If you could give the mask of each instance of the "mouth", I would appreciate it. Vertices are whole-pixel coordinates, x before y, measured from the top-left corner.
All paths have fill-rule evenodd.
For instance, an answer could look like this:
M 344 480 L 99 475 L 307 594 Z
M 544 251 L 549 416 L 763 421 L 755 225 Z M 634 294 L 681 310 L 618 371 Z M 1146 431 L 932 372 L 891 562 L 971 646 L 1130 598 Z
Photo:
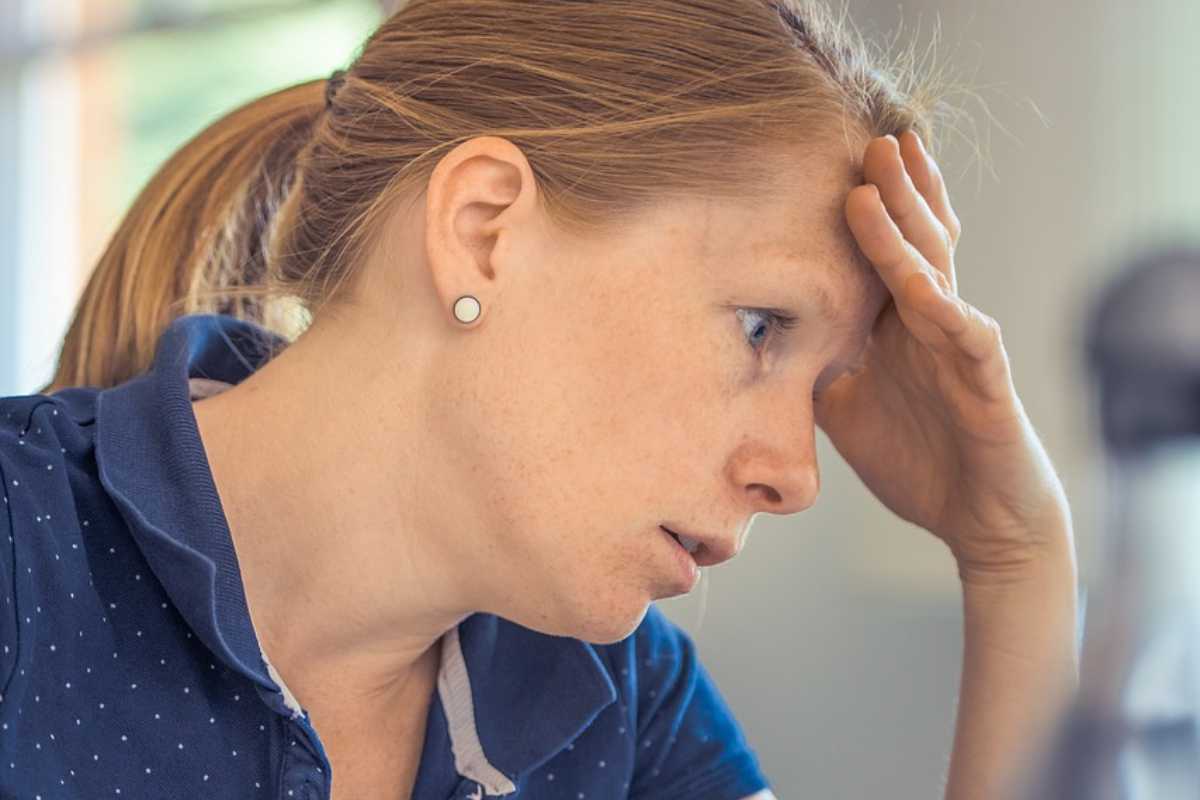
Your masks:
M 700 541 L 687 536 L 682 536 L 664 526 L 660 526 L 663 530 L 676 539 L 689 554 L 694 554 L 700 547 Z
M 659 524 L 660 529 L 669 535 L 688 553 L 699 566 L 703 567 L 719 565 L 733 558 L 738 552 L 737 543 L 732 539 L 727 540 L 714 535 L 706 537 L 694 537 L 674 531 L 664 524 Z

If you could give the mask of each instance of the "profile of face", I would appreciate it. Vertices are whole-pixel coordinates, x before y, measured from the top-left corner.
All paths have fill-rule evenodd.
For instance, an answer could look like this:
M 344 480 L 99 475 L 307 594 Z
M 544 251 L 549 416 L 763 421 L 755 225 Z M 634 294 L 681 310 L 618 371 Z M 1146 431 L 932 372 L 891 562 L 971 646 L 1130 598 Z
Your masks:
M 401 320 L 408 347 L 405 387 L 421 382 L 420 399 L 397 400 L 397 413 L 418 415 L 428 443 L 421 479 L 440 487 L 437 522 L 448 556 L 468 565 L 480 608 L 538 630 L 600 643 L 617 641 L 633 631 L 653 599 L 686 593 L 693 587 L 663 526 L 704 541 L 696 556 L 702 566 L 736 556 L 757 513 L 792 514 L 812 506 L 820 488 L 812 397 L 849 369 L 864 350 L 873 323 L 888 301 L 887 289 L 858 253 L 842 211 L 848 191 L 862 179 L 842 146 L 810 150 L 780 162 L 778 190 L 742 202 L 693 196 L 657 203 L 621 230 L 583 237 L 568 235 L 552 224 L 538 201 L 539 188 L 521 151 L 504 138 L 478 137 L 444 156 L 412 211 L 398 223 L 387 265 L 362 286 L 360 303 L 388 303 L 387 315 Z M 454 300 L 467 293 L 479 299 L 483 313 L 469 325 L 454 320 Z M 778 309 L 796 318 L 786 329 L 764 309 Z

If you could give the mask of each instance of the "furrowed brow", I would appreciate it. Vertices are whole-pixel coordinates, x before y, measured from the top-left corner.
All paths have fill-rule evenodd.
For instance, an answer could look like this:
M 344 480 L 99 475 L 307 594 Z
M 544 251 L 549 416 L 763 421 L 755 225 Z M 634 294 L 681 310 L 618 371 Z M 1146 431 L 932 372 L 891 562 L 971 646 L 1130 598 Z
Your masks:
M 795 300 L 796 304 L 800 307 L 807 307 L 814 310 L 818 319 L 830 325 L 837 323 L 837 307 L 832 295 L 823 284 L 813 281 L 805 281 L 800 284 Z

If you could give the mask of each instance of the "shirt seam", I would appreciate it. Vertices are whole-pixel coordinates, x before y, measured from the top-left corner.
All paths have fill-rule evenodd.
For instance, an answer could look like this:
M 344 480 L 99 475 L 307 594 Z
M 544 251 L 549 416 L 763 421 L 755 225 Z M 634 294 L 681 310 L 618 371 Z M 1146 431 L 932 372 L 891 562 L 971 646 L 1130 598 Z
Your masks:
M 278 715 L 274 715 L 273 721 L 277 728 L 277 733 L 280 737 L 280 752 L 276 764 L 274 779 L 274 795 L 278 800 L 282 800 L 284 791 L 284 779 L 287 761 L 290 756 L 289 747 L 287 743 L 289 735 L 288 728 L 289 722 Z
M 17 552 L 15 540 L 16 534 L 13 522 L 13 503 L 9 496 L 7 488 L 8 484 L 2 460 L 0 462 L 0 486 L 4 486 L 3 495 L 8 501 L 4 503 L 5 513 L 10 541 L 3 545 L 9 548 L 10 556 L 10 567 L 8 579 L 10 583 L 12 598 L 12 616 L 14 628 L 14 635 L 12 661 L 7 670 L 2 683 L 2 695 L 7 697 L 12 679 L 15 674 L 20 657 L 21 647 L 21 627 L 19 623 L 20 616 L 17 589 Z

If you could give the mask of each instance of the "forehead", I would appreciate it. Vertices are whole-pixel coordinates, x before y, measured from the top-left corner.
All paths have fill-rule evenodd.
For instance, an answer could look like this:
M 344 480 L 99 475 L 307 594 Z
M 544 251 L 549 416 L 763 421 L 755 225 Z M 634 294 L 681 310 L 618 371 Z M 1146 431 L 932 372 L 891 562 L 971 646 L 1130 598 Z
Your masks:
M 889 297 L 885 285 L 857 244 L 844 216 L 844 205 L 849 190 L 861 182 L 861 163 L 850 158 L 846 151 L 832 145 L 797 158 L 779 157 L 773 161 L 772 183 L 760 193 L 743 201 L 701 198 L 690 200 L 679 217 L 694 256 L 694 264 L 716 284 L 733 290 L 752 285 L 791 305 L 799 305 L 841 327 L 860 327 L 871 322 Z

